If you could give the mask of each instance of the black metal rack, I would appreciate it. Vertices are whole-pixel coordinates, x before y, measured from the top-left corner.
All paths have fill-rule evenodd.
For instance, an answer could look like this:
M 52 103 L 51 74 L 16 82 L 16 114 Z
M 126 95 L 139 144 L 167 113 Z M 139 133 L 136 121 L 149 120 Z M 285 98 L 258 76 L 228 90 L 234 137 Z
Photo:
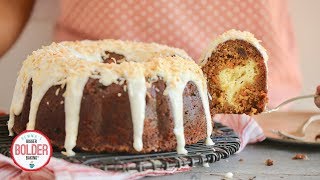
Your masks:
M 104 170 L 123 171 L 135 170 L 140 171 L 151 169 L 165 169 L 173 167 L 181 167 L 187 165 L 191 166 L 202 165 L 207 165 L 207 163 L 211 163 L 227 158 L 239 150 L 240 144 L 240 140 L 233 130 L 216 122 L 212 139 L 215 144 L 211 146 L 206 146 L 203 141 L 197 142 L 199 143 L 185 146 L 189 153 L 186 155 L 180 155 L 175 152 L 161 152 L 145 154 L 123 154 L 101 153 L 102 154 L 83 152 L 77 152 L 75 156 L 71 157 L 66 157 L 56 150 L 53 155 L 54 157 L 61 158 L 73 163 L 83 164 Z M 10 157 L 10 148 L 13 137 L 9 137 L 7 126 L 8 116 L 0 116 L 0 153 Z

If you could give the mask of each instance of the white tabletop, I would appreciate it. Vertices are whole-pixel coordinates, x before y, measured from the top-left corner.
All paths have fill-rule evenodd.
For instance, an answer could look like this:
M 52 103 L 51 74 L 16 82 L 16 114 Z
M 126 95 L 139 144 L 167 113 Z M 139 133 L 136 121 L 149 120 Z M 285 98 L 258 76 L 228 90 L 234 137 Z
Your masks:
M 242 179 L 247 180 L 251 178 L 256 179 L 320 179 L 320 146 L 302 146 L 283 144 L 276 143 L 268 141 L 248 146 L 238 154 L 233 155 L 227 159 L 224 159 L 212 164 L 208 168 L 204 167 L 195 167 L 190 172 L 180 173 L 173 175 L 157 177 L 154 179 L 223 179 L 225 174 L 228 172 L 233 172 L 233 179 Z M 298 153 L 302 153 L 308 156 L 309 160 L 291 160 Z M 274 164 L 273 166 L 266 166 L 264 162 L 268 159 L 273 160 Z M 243 161 L 239 161 L 239 159 L 243 159 Z

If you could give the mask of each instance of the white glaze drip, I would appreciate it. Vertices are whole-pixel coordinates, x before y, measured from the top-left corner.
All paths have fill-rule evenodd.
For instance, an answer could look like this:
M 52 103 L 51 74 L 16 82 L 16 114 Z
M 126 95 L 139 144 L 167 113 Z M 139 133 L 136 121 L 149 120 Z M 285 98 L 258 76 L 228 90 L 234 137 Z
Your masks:
M 146 93 L 146 85 L 145 78 L 143 72 L 135 71 L 140 74 L 135 78 L 131 78 L 127 79 L 128 87 L 128 93 L 130 102 L 131 112 L 131 116 L 133 124 L 133 146 L 135 150 L 140 151 L 143 149 L 143 140 L 142 142 L 145 115 L 146 99 L 145 101 Z
M 48 90 L 52 85 L 53 83 L 49 80 L 41 83 L 43 83 L 44 84 L 39 84 L 35 81 L 32 85 L 32 96 L 30 104 L 29 121 L 26 128 L 28 130 L 34 130 L 35 128 L 36 117 L 39 105 L 43 97 Z
M 67 83 L 65 98 L 65 119 L 66 117 L 65 126 L 65 130 L 66 134 L 64 146 L 66 150 L 65 155 L 70 156 L 74 156 L 75 152 L 72 150 L 76 145 L 77 138 L 78 134 L 78 129 L 80 117 L 79 115 L 80 113 L 81 102 L 83 93 L 83 90 L 88 80 L 88 76 L 81 76 L 79 77 L 73 77 L 68 80 Z
M 209 107 L 209 103 L 207 93 L 208 95 L 207 89 L 206 87 L 201 89 L 203 89 L 203 91 L 199 91 L 199 94 L 201 98 L 203 105 L 203 106 L 205 113 L 206 119 L 207 131 L 207 135 L 206 142 L 205 140 L 206 145 L 214 145 L 214 143 L 211 138 L 212 130 L 213 129 L 212 125 L 212 121 Z M 197 88 L 200 89 L 202 88 Z
M 28 76 L 24 73 L 21 72 L 18 77 L 17 79 L 17 83 L 16 83 L 13 96 L 12 103 L 10 111 L 10 117 L 8 123 L 9 136 L 13 136 L 14 134 L 12 130 L 12 129 L 14 125 L 14 119 L 15 115 L 17 115 L 21 113 L 23 107 L 25 96 L 28 86 L 28 84 L 30 80 L 30 76 Z
M 14 124 L 14 118 L 15 114 L 14 113 L 10 111 L 10 117 L 8 123 L 7 122 L 9 132 L 9 136 L 14 136 L 13 128 Z
M 43 97 L 49 89 L 51 87 L 65 77 L 64 73 L 63 73 L 59 67 L 59 66 L 54 67 L 56 66 L 51 67 L 45 62 L 47 61 L 40 61 L 37 65 L 33 59 L 32 64 L 24 65 L 25 69 L 23 72 L 23 68 L 21 73 L 26 74 L 30 73 L 29 74 L 29 80 L 32 80 L 32 95 L 30 104 L 29 119 L 29 120 L 26 127 L 27 130 L 33 130 L 35 129 L 36 119 L 37 114 L 39 105 Z M 24 86 L 28 86 L 29 81 L 22 85 Z M 46 69 L 50 67 L 50 69 L 51 73 L 48 73 L 48 69 Z M 24 97 L 26 92 L 27 91 L 24 91 Z
M 176 87 L 171 89 L 165 89 L 168 93 L 170 99 L 172 111 L 174 122 L 174 129 L 173 131 L 176 137 L 177 145 L 177 153 L 180 154 L 186 154 L 188 153 L 186 149 L 185 148 L 185 138 L 184 133 L 183 114 L 183 92 L 186 85 L 186 82 L 177 82 Z

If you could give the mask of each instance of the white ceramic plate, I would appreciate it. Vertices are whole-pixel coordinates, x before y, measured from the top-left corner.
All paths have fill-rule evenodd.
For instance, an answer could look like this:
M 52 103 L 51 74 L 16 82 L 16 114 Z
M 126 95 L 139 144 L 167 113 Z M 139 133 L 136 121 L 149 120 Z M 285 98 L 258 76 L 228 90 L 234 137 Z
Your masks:
M 312 123 L 306 130 L 306 141 L 301 141 L 289 139 L 284 138 L 273 132 L 273 130 L 279 130 L 287 132 L 295 132 L 298 128 L 303 126 L 303 125 L 311 116 L 320 114 L 320 112 L 273 112 L 266 114 L 261 114 L 254 117 L 264 131 L 266 137 L 270 140 L 279 142 L 284 143 L 296 144 L 307 145 L 320 145 L 320 139 L 315 140 L 315 136 L 320 135 L 320 120 Z

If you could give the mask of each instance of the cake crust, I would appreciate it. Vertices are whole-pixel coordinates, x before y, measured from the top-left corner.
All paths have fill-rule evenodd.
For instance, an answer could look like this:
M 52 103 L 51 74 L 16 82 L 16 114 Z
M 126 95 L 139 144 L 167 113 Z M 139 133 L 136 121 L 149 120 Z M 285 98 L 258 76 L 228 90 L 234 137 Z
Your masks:
M 169 98 L 162 95 L 166 87 L 165 83 L 161 81 L 154 82 L 152 87 L 148 89 L 147 101 L 146 118 L 144 125 L 143 141 L 144 147 L 142 151 L 138 152 L 133 147 L 133 130 L 128 93 L 124 91 L 125 84 L 121 85 L 113 84 L 106 87 L 94 79 L 90 79 L 87 83 L 85 87 L 82 100 L 80 113 L 79 132 L 76 149 L 85 151 L 98 152 L 114 152 L 143 153 L 175 150 L 176 146 L 175 136 L 173 132 L 174 125 Z M 54 86 L 49 89 L 41 101 L 37 117 L 35 129 L 39 129 L 48 136 L 54 146 L 63 151 L 65 136 L 65 127 L 64 98 L 62 96 L 66 89 L 59 86 Z M 186 87 L 183 94 L 184 104 L 184 132 L 186 139 L 186 144 L 193 144 L 206 137 L 206 123 L 202 103 L 195 85 L 190 82 Z M 15 124 L 13 128 L 16 133 L 19 133 L 26 129 L 29 113 L 32 94 L 32 80 L 29 84 L 22 113 L 15 118 Z M 55 92 L 60 89 L 58 94 Z M 117 95 L 121 92 L 121 96 Z

